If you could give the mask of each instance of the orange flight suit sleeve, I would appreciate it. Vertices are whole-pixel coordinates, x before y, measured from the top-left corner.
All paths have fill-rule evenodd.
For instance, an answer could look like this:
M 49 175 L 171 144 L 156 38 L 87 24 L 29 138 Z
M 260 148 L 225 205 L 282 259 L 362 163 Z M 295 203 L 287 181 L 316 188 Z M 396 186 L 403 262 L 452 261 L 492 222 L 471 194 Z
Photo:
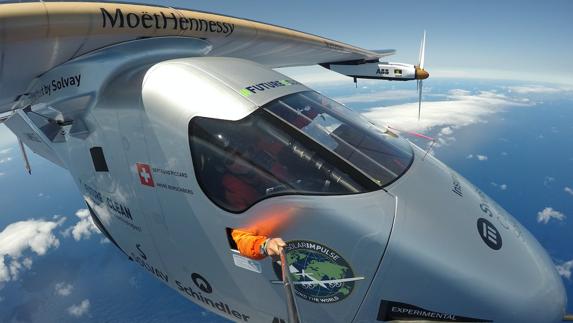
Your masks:
M 236 244 L 241 255 L 254 259 L 263 259 L 266 255 L 261 252 L 261 246 L 265 241 L 269 237 L 254 234 L 249 232 L 237 229 L 233 229 L 231 233 L 232 237 Z

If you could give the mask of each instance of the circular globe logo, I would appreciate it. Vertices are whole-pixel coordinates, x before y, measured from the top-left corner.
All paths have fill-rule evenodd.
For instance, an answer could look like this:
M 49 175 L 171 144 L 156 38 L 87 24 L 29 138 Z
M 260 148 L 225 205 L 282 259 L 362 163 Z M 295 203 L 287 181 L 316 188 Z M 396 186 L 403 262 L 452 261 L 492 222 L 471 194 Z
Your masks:
M 332 303 L 340 301 L 347 297 L 352 293 L 355 281 L 365 279 L 362 277 L 355 277 L 352 269 L 345 259 L 335 251 L 328 247 L 312 241 L 296 240 L 287 242 L 286 252 L 289 269 L 296 294 L 305 300 L 317 303 Z

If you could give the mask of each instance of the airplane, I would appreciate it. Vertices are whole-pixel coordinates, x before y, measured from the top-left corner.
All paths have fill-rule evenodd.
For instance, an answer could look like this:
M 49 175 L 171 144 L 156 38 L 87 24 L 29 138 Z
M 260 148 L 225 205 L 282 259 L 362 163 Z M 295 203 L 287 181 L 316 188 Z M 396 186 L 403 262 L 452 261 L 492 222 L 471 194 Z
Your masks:
M 294 273 L 294 276 L 299 276 L 308 278 L 311 281 L 297 281 L 293 282 L 294 285 L 313 286 L 318 285 L 321 287 L 328 289 L 330 288 L 341 287 L 343 283 L 360 280 L 364 279 L 364 277 L 356 277 L 341 279 L 318 280 L 314 278 L 312 273 L 308 273 L 303 270 L 299 273 Z
M 390 62 L 382 62 L 375 60 L 368 62 L 362 62 L 357 65 L 355 61 L 330 63 L 319 64 L 326 68 L 347 76 L 353 77 L 355 83 L 357 83 L 357 78 L 368 79 L 376 79 L 392 81 L 405 81 L 416 80 L 417 84 L 418 98 L 418 121 L 421 117 L 422 94 L 423 80 L 428 78 L 429 74 L 424 68 L 425 54 L 426 32 L 424 32 L 420 48 L 418 65 Z
M 31 171 L 26 148 L 69 171 L 84 199 L 94 224 L 129 259 L 192 302 L 235 322 L 370 322 L 423 320 L 449 322 L 561 322 L 567 300 L 563 284 L 547 252 L 514 217 L 456 172 L 391 129 L 376 126 L 357 113 L 273 69 L 279 67 L 320 65 L 353 78 L 416 79 L 421 98 L 421 81 L 429 75 L 423 68 L 425 36 L 418 65 L 380 62 L 395 50 L 368 50 L 310 34 L 250 20 L 171 7 L 105 2 L 35 2 L 0 4 L 0 120 L 18 137 L 27 171 Z M 235 228 L 257 228 L 287 241 L 280 263 L 273 259 L 253 260 L 240 255 L 228 232 Z M 226 199 L 224 177 L 233 165 L 258 184 L 254 198 L 246 205 Z M 305 275 L 292 275 L 290 267 Z

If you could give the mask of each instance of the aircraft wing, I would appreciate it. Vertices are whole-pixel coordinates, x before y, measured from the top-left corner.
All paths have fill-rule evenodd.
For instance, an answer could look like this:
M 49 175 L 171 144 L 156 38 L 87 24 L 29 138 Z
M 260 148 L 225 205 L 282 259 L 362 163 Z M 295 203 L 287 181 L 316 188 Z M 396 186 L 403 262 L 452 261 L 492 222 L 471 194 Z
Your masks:
M 136 39 L 169 36 L 193 37 L 206 40 L 214 47 L 208 56 L 222 56 L 244 58 L 272 67 L 300 66 L 345 61 L 369 61 L 393 54 L 395 50 L 371 51 L 306 33 L 259 22 L 202 12 L 158 6 L 116 3 L 76 2 L 37 2 L 33 3 L 10 3 L 0 4 L 0 113 L 10 111 L 10 103 L 25 93 L 32 80 L 53 68 L 83 54 L 108 46 Z

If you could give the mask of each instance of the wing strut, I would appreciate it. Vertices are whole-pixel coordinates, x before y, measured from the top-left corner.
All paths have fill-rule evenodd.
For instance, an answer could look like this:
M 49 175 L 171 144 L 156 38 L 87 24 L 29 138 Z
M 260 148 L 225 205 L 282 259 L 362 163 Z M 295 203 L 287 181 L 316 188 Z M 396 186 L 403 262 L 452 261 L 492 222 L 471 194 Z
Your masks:
M 23 159 L 25 163 L 25 168 L 30 175 L 31 173 L 31 169 L 28 157 L 24 146 L 23 143 L 19 137 L 18 140 Z

